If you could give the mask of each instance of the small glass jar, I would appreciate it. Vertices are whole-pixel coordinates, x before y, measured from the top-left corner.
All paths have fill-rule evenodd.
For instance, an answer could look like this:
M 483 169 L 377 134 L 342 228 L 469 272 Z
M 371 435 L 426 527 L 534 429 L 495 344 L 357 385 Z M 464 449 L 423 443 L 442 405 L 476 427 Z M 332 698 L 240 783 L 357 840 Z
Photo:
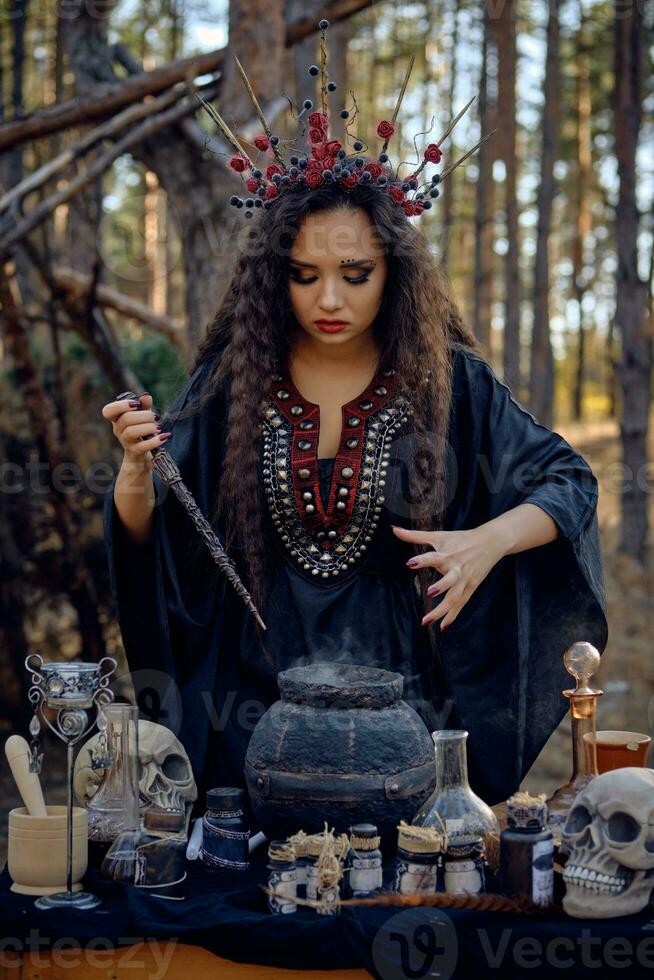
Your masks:
M 351 896 L 357 898 L 371 896 L 381 889 L 383 881 L 382 856 L 380 848 L 380 838 L 376 826 L 372 824 L 358 824 L 351 827 L 350 848 L 347 861 L 348 877 L 348 891 Z
M 398 845 L 393 890 L 406 895 L 424 895 L 433 894 L 437 891 L 439 868 L 441 862 L 442 838 L 435 831 L 432 836 L 411 834 L 412 827 L 401 825 L 398 836 Z
M 483 858 L 484 846 L 481 838 L 475 837 L 466 841 L 458 840 L 456 844 L 449 845 L 443 859 L 444 873 L 444 891 L 451 894 L 479 894 L 485 890 L 485 863 Z
M 244 814 L 244 790 L 232 787 L 210 789 L 207 794 L 207 810 L 203 818 L 203 841 L 200 856 L 205 867 L 212 872 L 217 872 L 229 870 L 244 871 L 249 868 L 249 848 L 250 828 Z
M 294 900 L 297 896 L 297 872 L 295 851 L 292 844 L 287 841 L 271 841 L 268 850 L 268 888 L 275 893 L 268 896 L 268 907 L 271 914 L 291 914 L 297 911 L 297 905 Z

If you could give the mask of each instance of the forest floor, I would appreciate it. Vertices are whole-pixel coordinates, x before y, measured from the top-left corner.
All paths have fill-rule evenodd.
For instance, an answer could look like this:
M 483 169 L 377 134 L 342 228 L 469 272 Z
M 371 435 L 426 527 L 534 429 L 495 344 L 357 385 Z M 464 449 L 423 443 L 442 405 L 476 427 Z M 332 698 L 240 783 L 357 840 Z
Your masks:
M 620 497 L 617 474 L 620 457 L 619 430 L 614 421 L 555 427 L 589 462 L 600 484 L 599 517 L 610 630 L 608 646 L 594 681 L 604 692 L 598 703 L 597 729 L 618 729 L 652 734 L 654 723 L 654 548 L 650 549 L 647 571 L 618 552 L 620 521 Z M 548 795 L 571 774 L 570 724 L 567 716 L 548 741 L 523 783 L 523 788 L 535 793 L 544 792 Z M 52 737 L 45 745 L 46 755 L 42 780 L 46 798 L 50 803 L 65 802 L 64 751 Z M 0 811 L 0 867 L 6 858 L 6 823 L 8 810 L 20 804 L 8 767 L 4 764 L 0 769 L 0 793 L 4 804 Z M 654 767 L 654 746 L 649 754 L 649 765 Z M 650 523 L 654 528 L 654 493 Z

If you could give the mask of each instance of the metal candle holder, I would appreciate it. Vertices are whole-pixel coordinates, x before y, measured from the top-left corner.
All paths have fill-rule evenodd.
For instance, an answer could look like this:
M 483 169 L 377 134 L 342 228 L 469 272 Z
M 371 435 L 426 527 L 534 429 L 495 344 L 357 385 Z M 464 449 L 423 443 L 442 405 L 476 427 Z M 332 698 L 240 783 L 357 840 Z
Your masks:
M 110 678 L 118 664 L 114 658 L 105 657 L 98 663 L 71 662 L 59 663 L 45 663 L 39 654 L 32 653 L 25 659 L 25 667 L 30 673 L 32 682 L 28 695 L 34 711 L 29 727 L 31 737 L 29 770 L 37 773 L 41 772 L 43 753 L 39 751 L 41 726 L 39 715 L 52 732 L 67 745 L 67 891 L 37 898 L 35 906 L 41 909 L 66 908 L 89 909 L 101 904 L 101 899 L 88 891 L 73 892 L 72 883 L 73 821 L 73 751 L 76 744 L 96 726 L 103 731 L 103 706 L 112 702 L 114 697 L 109 685 Z M 102 758 L 94 761 L 93 765 L 112 763 L 107 754 L 106 740 L 100 739 Z M 57 710 L 56 723 L 52 724 L 45 711 L 45 706 Z M 91 722 L 87 710 L 95 706 L 97 712 L 95 721 Z

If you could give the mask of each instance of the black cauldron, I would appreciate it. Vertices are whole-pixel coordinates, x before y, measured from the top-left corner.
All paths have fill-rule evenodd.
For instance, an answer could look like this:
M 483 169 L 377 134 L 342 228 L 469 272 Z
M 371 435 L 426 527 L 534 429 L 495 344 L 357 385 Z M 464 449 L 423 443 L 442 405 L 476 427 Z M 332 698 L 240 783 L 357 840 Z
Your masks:
M 417 713 L 402 699 L 403 675 L 366 666 L 320 663 L 286 670 L 277 675 L 281 698 L 263 715 L 252 734 L 246 756 L 245 775 L 253 812 L 260 826 L 269 839 L 285 838 L 301 829 L 309 833 L 322 832 L 325 821 L 338 832 L 347 832 L 352 824 L 369 821 L 377 825 L 385 843 L 396 839 L 396 827 L 402 818 L 410 822 L 421 804 L 435 787 L 434 749 L 429 731 Z

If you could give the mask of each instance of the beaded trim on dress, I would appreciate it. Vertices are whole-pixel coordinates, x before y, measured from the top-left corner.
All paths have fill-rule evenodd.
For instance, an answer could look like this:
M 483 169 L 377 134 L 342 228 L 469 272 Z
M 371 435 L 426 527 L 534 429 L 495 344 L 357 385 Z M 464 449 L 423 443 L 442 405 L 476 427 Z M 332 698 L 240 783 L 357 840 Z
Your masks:
M 270 514 L 286 558 L 300 573 L 311 579 L 343 579 L 362 562 L 379 521 L 385 499 L 386 478 L 393 435 L 414 412 L 408 399 L 396 391 L 394 370 L 379 372 L 361 395 L 342 406 L 343 420 L 338 452 L 335 461 L 328 507 L 324 509 L 320 494 L 317 451 L 320 422 L 319 407 L 303 398 L 288 376 L 275 375 L 264 407 L 263 434 L 263 484 Z

